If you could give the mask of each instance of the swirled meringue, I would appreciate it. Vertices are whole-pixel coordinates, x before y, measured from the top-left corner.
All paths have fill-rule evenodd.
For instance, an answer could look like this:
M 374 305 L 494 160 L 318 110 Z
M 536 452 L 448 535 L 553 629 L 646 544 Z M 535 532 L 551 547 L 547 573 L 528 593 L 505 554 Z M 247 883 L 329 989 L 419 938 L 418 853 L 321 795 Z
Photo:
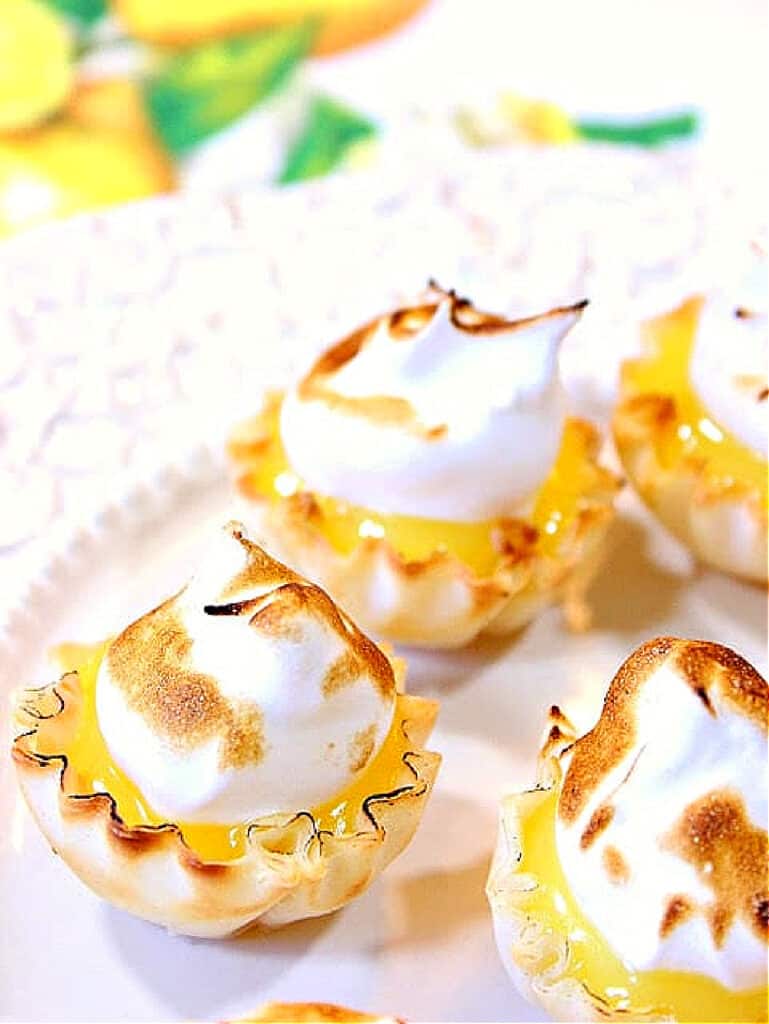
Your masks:
M 479 521 L 498 516 L 520 514 L 550 470 L 560 444 L 565 416 L 565 400 L 558 376 L 557 353 L 561 341 L 580 316 L 584 303 L 515 322 L 481 312 L 454 294 L 436 290 L 424 305 L 405 308 L 374 320 L 327 351 L 284 400 L 280 422 L 281 438 L 292 468 L 311 490 L 382 512 L 453 521 Z
M 705 301 L 698 322 L 690 366 L 692 385 L 718 426 L 726 430 L 761 457 L 767 459 L 769 440 L 769 400 L 767 396 L 767 364 L 769 360 L 769 345 L 767 327 L 767 256 L 755 250 L 751 266 L 734 289 L 709 296 Z
M 395 684 L 391 664 L 373 643 L 363 636 L 322 590 L 310 584 L 249 541 L 239 524 L 229 524 L 210 550 L 198 575 L 180 592 L 127 627 L 109 646 L 97 679 L 96 704 L 99 727 L 113 760 L 139 789 L 155 813 L 173 821 L 230 824 L 279 812 L 305 811 L 335 797 L 372 758 L 389 732 L 395 704 Z
M 737 654 L 717 644 L 664 638 L 643 645 L 629 658 L 612 681 L 598 725 L 561 754 L 565 774 L 559 798 L 556 831 L 558 853 L 566 879 L 581 908 L 617 954 L 634 971 L 658 969 L 693 972 L 710 977 L 733 991 L 765 987 L 767 967 L 767 725 L 769 690 L 760 675 Z

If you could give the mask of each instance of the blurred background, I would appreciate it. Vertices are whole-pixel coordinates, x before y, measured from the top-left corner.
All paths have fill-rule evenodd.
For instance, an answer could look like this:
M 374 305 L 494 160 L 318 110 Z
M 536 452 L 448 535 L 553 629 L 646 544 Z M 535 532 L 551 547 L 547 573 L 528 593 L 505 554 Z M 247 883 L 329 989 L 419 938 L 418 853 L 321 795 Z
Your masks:
M 34 681 L 53 630 L 61 640 L 97 640 L 181 582 L 204 527 L 229 517 L 225 441 L 237 420 L 253 414 L 265 389 L 298 374 L 319 351 L 377 313 L 414 299 L 431 276 L 490 310 L 518 317 L 589 297 L 589 308 L 560 351 L 562 376 L 574 408 L 607 425 L 621 360 L 638 351 L 642 322 L 696 295 L 736 284 L 752 242 L 767 238 L 767 5 L 765 0 L 0 0 L 0 678 Z M 470 747 L 462 745 L 485 702 L 460 684 L 472 661 L 441 674 L 442 699 L 455 708 L 456 742 L 440 747 L 457 766 L 448 809 L 462 842 L 449 841 L 438 818 L 402 896 L 274 942 L 273 950 L 166 942 L 116 913 L 80 910 L 82 895 L 15 860 L 0 887 L 6 918 L 20 922 L 0 949 L 0 1018 L 49 1020 L 231 1019 L 258 1004 L 272 984 L 296 998 L 335 995 L 352 1005 L 399 1012 L 400 993 L 414 995 L 422 1019 L 501 1020 L 538 1012 L 516 1004 L 492 946 L 481 893 L 499 788 L 465 769 L 473 764 L 505 778 L 519 752 L 507 738 L 507 722 L 538 729 L 544 694 L 560 678 L 588 715 L 614 668 L 634 644 L 655 634 L 708 635 L 763 657 L 767 646 L 764 598 L 714 574 L 696 574 L 685 551 L 643 520 L 627 491 L 618 544 L 623 570 L 604 575 L 603 629 L 565 643 L 547 624 L 524 637 L 515 674 L 501 657 L 494 689 L 517 700 L 510 678 L 530 679 L 522 709 L 496 716 L 504 743 L 488 745 L 485 723 Z M 439 843 L 452 879 L 435 899 L 433 843 Z M 88 979 L 75 984 L 84 951 L 88 950 Z M 379 926 L 408 940 L 379 942 Z M 0 807 L 14 799 L 0 774 Z M 327 977 L 318 988 L 311 947 Z
M 0 238 L 55 217 L 181 189 L 215 189 L 241 184 L 287 185 L 342 169 L 365 168 L 423 145 L 451 154 L 452 146 L 499 148 L 523 142 L 560 147 L 581 142 L 650 147 L 697 141 L 730 162 L 756 166 L 758 149 L 766 161 L 766 5 L 760 0 L 647 0 L 643 3 L 548 0 L 135 0 L 0 0 Z
M 117 492 L 129 472 L 139 478 L 200 440 L 222 438 L 236 415 L 249 413 L 264 382 L 266 354 L 289 370 L 376 310 L 412 297 L 431 274 L 491 309 L 519 315 L 590 295 L 590 314 L 562 354 L 567 383 L 607 411 L 620 359 L 635 349 L 638 322 L 723 279 L 748 240 L 765 238 L 767 161 L 766 3 L 759 0 L 263 0 L 0 0 L 0 494 L 0 555 L 5 566 L 25 567 L 52 526 L 70 526 Z M 12 597 L 13 572 L 1 573 Z

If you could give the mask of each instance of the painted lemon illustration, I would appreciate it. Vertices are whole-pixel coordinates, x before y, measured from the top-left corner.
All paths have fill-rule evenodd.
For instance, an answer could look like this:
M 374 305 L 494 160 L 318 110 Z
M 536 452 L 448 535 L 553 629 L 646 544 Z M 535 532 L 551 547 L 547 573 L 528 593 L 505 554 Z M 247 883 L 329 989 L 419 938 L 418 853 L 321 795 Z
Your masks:
M 70 93 L 73 83 L 72 40 L 66 22 L 44 4 L 35 0 L 3 0 L 0 4 L 0 131 L 14 131 L 39 122 L 60 108 Z
M 168 158 L 158 144 L 146 119 L 137 88 L 132 82 L 120 78 L 83 84 L 76 89 L 63 112 L 46 124 L 15 135 L 0 135 L 0 237 L 49 219 L 171 190 L 175 182 L 173 170 Z
M 426 4 L 426 0 L 217 0 L 166 0 L 114 0 L 114 5 L 123 24 L 130 34 L 152 42 L 174 45 L 181 45 L 238 32 L 295 22 L 310 18 L 317 19 L 319 26 L 313 49 L 316 54 L 330 53 L 362 43 L 392 30 Z

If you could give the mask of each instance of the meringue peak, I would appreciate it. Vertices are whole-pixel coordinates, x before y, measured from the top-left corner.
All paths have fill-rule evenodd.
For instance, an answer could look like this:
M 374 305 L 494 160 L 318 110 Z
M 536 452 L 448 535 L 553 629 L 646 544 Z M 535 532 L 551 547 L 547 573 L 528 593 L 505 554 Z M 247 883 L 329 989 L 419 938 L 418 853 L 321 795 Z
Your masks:
M 642 645 L 620 668 L 610 685 L 599 721 L 591 731 L 559 753 L 563 774 L 556 824 L 557 846 L 564 873 L 583 909 L 622 958 L 636 969 L 695 970 L 736 991 L 765 983 L 767 934 L 767 807 L 766 772 L 769 687 L 757 671 L 734 651 L 715 643 L 662 637 Z
M 558 350 L 562 340 L 580 318 L 585 302 L 515 321 L 479 311 L 466 299 L 433 287 L 422 304 L 404 307 L 372 320 L 325 352 L 284 400 L 280 422 L 281 437 L 292 468 L 311 490 L 381 512 L 457 521 L 481 521 L 500 516 L 519 515 L 548 474 L 558 452 L 565 420 L 565 400 L 558 376 Z
M 396 686 L 392 665 L 320 588 L 303 579 L 250 540 L 242 526 L 232 522 L 217 535 L 194 579 L 180 592 L 127 627 L 109 646 L 97 679 L 96 702 L 100 727 L 113 759 L 136 784 L 156 813 L 186 820 L 227 823 L 276 812 L 302 810 L 334 797 L 372 757 L 388 733 L 394 707 Z

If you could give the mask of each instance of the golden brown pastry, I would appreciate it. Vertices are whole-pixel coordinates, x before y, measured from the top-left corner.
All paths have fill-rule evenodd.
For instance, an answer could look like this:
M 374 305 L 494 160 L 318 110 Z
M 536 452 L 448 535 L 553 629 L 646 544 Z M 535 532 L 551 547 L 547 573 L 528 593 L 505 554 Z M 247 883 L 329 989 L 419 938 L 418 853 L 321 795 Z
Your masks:
M 246 516 L 256 532 L 286 560 L 326 587 L 369 631 L 399 642 L 434 647 L 460 647 L 482 632 L 505 634 L 518 630 L 551 603 L 563 603 L 571 625 L 583 628 L 589 618 L 582 595 L 598 564 L 619 481 L 597 462 L 599 435 L 589 423 L 568 417 L 556 368 L 559 342 L 579 319 L 584 303 L 515 322 L 478 311 L 466 300 L 434 287 L 423 304 L 376 318 L 325 352 L 293 389 L 268 396 L 260 413 L 235 431 L 230 446 Z
M 766 261 L 763 257 L 762 295 L 742 289 L 691 300 L 679 309 L 646 325 L 645 355 L 624 365 L 621 386 L 622 399 L 614 416 L 615 444 L 630 482 L 663 523 L 704 563 L 751 581 L 767 583 L 767 436 L 769 432 L 769 411 L 767 379 Z
M 133 623 L 111 642 L 75 652 L 75 665 L 57 684 L 20 693 L 16 709 L 19 734 L 12 747 L 19 782 L 29 807 L 54 850 L 99 895 L 126 910 L 181 933 L 204 937 L 227 936 L 257 922 L 268 927 L 327 913 L 352 900 L 410 842 L 428 798 L 441 759 L 421 748 L 432 728 L 438 705 L 403 693 L 403 663 L 387 655 L 365 637 L 327 595 L 252 543 L 238 524 L 229 524 L 188 586 Z
M 580 739 L 558 707 L 551 710 L 535 789 L 505 797 L 501 811 L 499 838 L 487 887 L 500 954 L 519 991 L 559 1020 L 765 1021 L 767 1017 L 767 933 L 769 926 L 766 763 L 769 690 L 763 678 L 740 656 L 719 644 L 664 637 L 642 645 L 622 666 L 610 685 L 599 722 Z

